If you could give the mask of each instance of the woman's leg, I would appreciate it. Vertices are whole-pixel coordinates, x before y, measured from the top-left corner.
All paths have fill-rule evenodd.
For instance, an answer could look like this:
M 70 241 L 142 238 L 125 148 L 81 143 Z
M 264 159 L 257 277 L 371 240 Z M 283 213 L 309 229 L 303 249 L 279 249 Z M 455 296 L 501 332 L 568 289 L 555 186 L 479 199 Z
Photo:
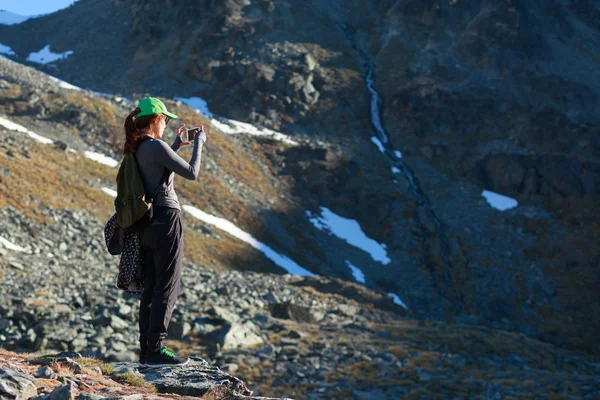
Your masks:
M 149 352 L 156 352 L 162 347 L 167 336 L 167 331 L 174 307 L 180 288 L 181 271 L 183 256 L 183 229 L 179 211 L 174 209 L 167 209 L 163 208 L 156 215 L 158 234 L 154 256 L 155 272 L 155 282 L 151 300 L 149 332 L 148 340 Z
M 153 295 L 153 291 L 156 279 L 154 260 L 154 250 L 153 249 L 143 252 L 144 258 L 145 279 L 144 282 L 144 290 L 141 296 L 139 315 L 139 323 L 140 335 L 139 339 L 140 343 L 140 356 L 141 360 L 145 360 L 145 352 L 147 351 L 150 326 L 151 303 Z
M 141 296 L 139 314 L 139 324 L 140 334 L 139 338 L 140 346 L 140 361 L 144 363 L 148 344 L 148 340 L 150 332 L 150 323 L 151 305 L 156 279 L 156 267 L 154 261 L 155 250 L 154 246 L 156 233 L 150 227 L 140 234 L 140 239 L 141 251 L 144 263 L 143 267 L 145 276 L 144 285 L 144 290 Z

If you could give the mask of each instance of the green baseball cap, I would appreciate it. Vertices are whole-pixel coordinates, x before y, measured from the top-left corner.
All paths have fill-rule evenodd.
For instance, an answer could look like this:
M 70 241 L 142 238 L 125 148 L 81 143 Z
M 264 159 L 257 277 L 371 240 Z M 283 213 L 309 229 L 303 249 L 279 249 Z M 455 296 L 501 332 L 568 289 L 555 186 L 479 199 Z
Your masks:
M 157 114 L 163 114 L 173 119 L 178 117 L 176 115 L 167 111 L 165 104 L 157 98 L 151 97 L 146 97 L 139 102 L 137 106 L 141 111 L 139 114 L 135 115 L 136 118 L 146 116 Z

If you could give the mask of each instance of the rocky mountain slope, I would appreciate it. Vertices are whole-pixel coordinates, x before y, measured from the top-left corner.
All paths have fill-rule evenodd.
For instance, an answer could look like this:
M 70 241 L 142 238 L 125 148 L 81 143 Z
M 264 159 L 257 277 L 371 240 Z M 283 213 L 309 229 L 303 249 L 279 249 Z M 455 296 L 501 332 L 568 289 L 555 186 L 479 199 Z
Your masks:
M 154 369 L 141 367 L 131 363 L 108 364 L 94 358 L 83 357 L 77 352 L 64 352 L 37 356 L 32 354 L 23 355 L 0 349 L 0 397 L 8 399 L 63 399 L 94 400 L 108 399 L 117 400 L 197 399 L 230 400 L 276 400 L 271 398 L 252 396 L 252 392 L 240 380 L 206 364 L 203 360 L 193 359 L 185 366 L 177 369 L 165 368 Z M 190 379 L 191 374 L 195 379 Z M 162 394 L 156 394 L 160 390 Z
M 207 149 L 205 181 L 200 184 L 177 183 L 185 202 L 230 220 L 315 273 L 353 280 L 348 261 L 362 268 L 368 288 L 398 294 L 414 317 L 479 325 L 519 332 L 547 343 L 591 354 L 600 350 L 596 332 L 600 327 L 598 287 L 599 279 L 598 161 L 597 94 L 598 6 L 579 2 L 391 1 L 365 3 L 257 1 L 179 2 L 174 7 L 159 7 L 155 1 L 82 0 L 64 11 L 13 26 L 0 26 L 0 43 L 12 47 L 14 59 L 25 63 L 28 55 L 50 45 L 53 52 L 74 52 L 63 60 L 37 67 L 83 87 L 139 98 L 143 93 L 173 97 L 203 96 L 214 113 L 283 130 L 300 143 L 296 146 L 265 139 L 220 135 L 217 127 L 180 104 L 169 102 L 187 120 L 197 119 L 211 125 L 214 139 Z M 131 106 L 122 100 L 81 94 L 58 86 L 39 87 L 33 72 L 0 59 L 1 76 L 6 82 L 0 96 L 4 116 L 79 149 L 89 148 L 118 157 L 121 121 Z M 189 219 L 191 243 L 199 243 L 185 253 L 192 262 L 212 268 L 280 272 L 280 268 L 253 249 Z M 314 218 L 322 207 L 357 221 L 367 236 L 385 245 L 391 264 L 382 264 L 339 238 L 315 229 L 306 213 Z M 38 220 L 36 201 L 62 208 L 59 197 L 36 195 L 25 163 L 8 175 L 7 195 L 0 201 Z M 372 142 L 371 93 L 364 80 L 374 78 L 372 89 L 380 95 L 379 113 L 388 141 L 382 141 L 383 155 Z M 491 208 L 480 195 L 485 188 L 517 198 L 519 206 L 503 213 Z M 90 168 L 86 179 L 97 188 L 111 184 L 111 169 Z M 87 197 L 84 209 L 110 210 L 110 198 Z M 56 168 L 65 156 L 37 168 Z M 74 193 L 72 204 L 83 201 Z
M 206 243 L 220 242 L 232 254 L 236 243 L 225 235 L 192 224 L 188 229 L 182 292 L 171 325 L 169 346 L 195 358 L 201 367 L 178 371 L 187 375 L 186 384 L 166 380 L 130 364 L 113 364 L 94 369 L 94 360 L 64 359 L 64 354 L 45 368 L 33 357 L 13 354 L 0 349 L 1 382 L 21 382 L 24 397 L 47 394 L 77 396 L 82 399 L 115 398 L 171 398 L 168 394 L 201 395 L 200 389 L 188 379 L 217 367 L 242 380 L 255 395 L 314 399 L 451 398 L 460 397 L 534 399 L 538 398 L 593 399 L 600 393 L 600 363 L 596 359 L 518 333 L 488 328 L 416 319 L 385 295 L 353 282 L 323 277 L 308 277 L 230 270 L 236 263 L 234 257 L 221 260 L 224 271 L 218 271 L 207 261 L 192 262 Z M 109 362 L 130 362 L 137 358 L 137 296 L 126 295 L 115 287 L 117 259 L 105 253 L 102 232 L 103 224 L 111 210 L 111 198 L 97 188 L 110 180 L 116 171 L 80 155 L 84 147 L 75 136 L 71 143 L 78 147 L 75 154 L 59 142 L 52 145 L 36 143 L 24 133 L 0 128 L 3 200 L 10 202 L 0 209 L 0 236 L 6 241 L 0 249 L 0 343 L 3 348 L 27 352 L 74 351 Z M 24 181 L 26 170 L 40 172 L 42 181 Z M 20 122 L 33 126 L 34 119 L 23 117 Z M 47 121 L 47 134 L 52 126 L 60 130 L 59 124 Z M 218 260 L 213 247 L 207 254 Z M 127 384 L 117 384 L 106 376 Z M 32 189 L 43 186 L 45 191 Z

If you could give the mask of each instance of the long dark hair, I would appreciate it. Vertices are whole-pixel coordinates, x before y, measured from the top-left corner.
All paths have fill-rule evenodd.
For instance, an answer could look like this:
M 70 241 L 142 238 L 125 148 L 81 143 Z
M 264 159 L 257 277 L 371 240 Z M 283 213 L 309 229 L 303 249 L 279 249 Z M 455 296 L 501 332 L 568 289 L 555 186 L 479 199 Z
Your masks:
M 145 136 L 147 128 L 157 119 L 161 117 L 161 114 L 156 114 L 135 118 L 133 117 L 141 112 L 140 108 L 136 108 L 129 114 L 124 123 L 125 133 L 125 141 L 123 153 L 124 155 L 128 154 L 135 153 L 137 149 L 139 139 Z

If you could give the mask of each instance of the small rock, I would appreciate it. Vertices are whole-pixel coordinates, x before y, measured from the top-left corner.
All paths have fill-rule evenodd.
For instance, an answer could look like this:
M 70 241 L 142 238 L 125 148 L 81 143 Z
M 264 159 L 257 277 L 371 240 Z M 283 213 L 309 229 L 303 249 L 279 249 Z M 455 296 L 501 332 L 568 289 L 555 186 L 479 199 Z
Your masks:
M 315 319 L 311 312 L 309 308 L 287 302 L 289 303 L 282 303 L 270 304 L 269 309 L 270 307 L 271 314 L 274 318 L 285 319 L 289 319 L 297 322 L 308 323 L 314 323 Z
M 138 359 L 137 355 L 133 351 L 117 352 L 111 350 L 106 352 L 106 358 L 112 361 L 125 362 L 132 362 L 137 360 Z
M 359 309 L 355 306 L 344 304 L 340 304 L 338 307 L 340 313 L 349 317 L 353 317 L 357 314 L 358 310 Z
M 85 392 L 81 392 L 77 398 L 77 400 L 101 400 L 106 398 L 103 396 L 98 395 L 90 393 Z
M 35 378 L 30 375 L 24 374 L 9 368 L 0 368 L 0 399 L 27 399 L 37 395 L 37 390 L 35 384 Z
M 73 360 L 67 357 L 63 358 L 57 360 L 64 365 L 73 370 L 75 374 L 79 374 L 83 372 L 83 368 L 80 364 Z
M 126 304 L 123 304 L 119 307 L 118 314 L 124 317 L 128 317 L 130 316 L 132 311 L 132 307 L 130 305 Z
M 256 354 L 261 358 L 268 358 L 275 354 L 275 346 L 271 344 L 270 344 L 260 349 Z
M 186 322 L 182 322 L 172 321 L 169 326 L 169 332 L 168 337 L 177 340 L 182 340 L 191 330 L 191 325 Z
M 12 321 L 7 319 L 0 319 L 0 331 L 2 331 L 8 328 L 12 325 Z
M 68 147 L 69 148 L 67 143 L 64 142 L 59 140 L 60 141 L 55 141 L 54 146 L 54 147 L 63 151 L 67 151 Z
M 281 338 L 280 343 L 283 346 L 296 346 L 298 345 L 298 341 L 297 339 L 287 338 Z
M 73 400 L 75 397 L 75 389 L 73 384 L 70 382 L 64 385 L 56 387 L 50 394 L 47 399 L 50 400 Z
M 227 372 L 231 374 L 235 373 L 239 368 L 238 364 L 233 363 L 230 363 L 226 364 L 220 368 L 223 371 Z
M 53 379 L 57 379 L 58 377 L 51 368 L 47 366 L 42 366 L 35 372 L 34 376 L 38 378 Z
M 113 348 L 111 349 L 118 353 L 127 351 L 128 349 L 127 345 L 125 343 L 118 341 L 114 341 L 110 343 L 110 347 Z
M 225 335 L 223 341 L 221 348 L 225 351 L 228 350 L 240 348 L 248 348 L 265 343 L 262 337 L 258 334 L 259 330 L 250 320 L 243 323 L 234 323 Z
M 12 261 L 8 263 L 9 266 L 19 270 L 24 270 L 25 268 L 24 266 L 16 262 Z
M 287 337 L 291 338 L 292 339 L 299 339 L 305 336 L 305 334 L 294 330 L 292 330 L 287 333 Z
M 110 326 L 114 329 L 118 331 L 119 330 L 124 330 L 131 326 L 130 325 L 130 324 L 125 321 L 117 316 L 113 314 L 110 318 Z
M 262 296 L 262 298 L 265 302 L 270 303 L 279 303 L 279 300 L 277 296 L 270 292 L 268 292 L 268 293 Z

